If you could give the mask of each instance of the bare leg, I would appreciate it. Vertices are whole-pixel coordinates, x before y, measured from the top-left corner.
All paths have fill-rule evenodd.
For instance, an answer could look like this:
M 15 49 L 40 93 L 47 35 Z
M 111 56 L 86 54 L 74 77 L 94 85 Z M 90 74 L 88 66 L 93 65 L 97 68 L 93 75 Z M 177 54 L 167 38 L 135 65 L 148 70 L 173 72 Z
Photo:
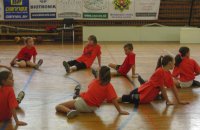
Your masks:
M 20 62 L 16 61 L 15 63 L 21 68 L 25 68 L 26 67 L 26 63 L 23 59 L 22 61 L 18 61 Z
M 74 102 L 75 104 L 75 100 L 73 100 L 63 103 L 60 104 L 56 106 L 56 110 L 57 112 L 66 113 L 70 112 L 70 111 L 75 109 Z
M 37 64 L 33 63 L 34 62 L 27 61 L 27 66 L 32 67 L 32 68 L 36 67 Z
M 111 68 L 116 69 L 117 65 L 112 63 L 111 62 L 108 66 Z

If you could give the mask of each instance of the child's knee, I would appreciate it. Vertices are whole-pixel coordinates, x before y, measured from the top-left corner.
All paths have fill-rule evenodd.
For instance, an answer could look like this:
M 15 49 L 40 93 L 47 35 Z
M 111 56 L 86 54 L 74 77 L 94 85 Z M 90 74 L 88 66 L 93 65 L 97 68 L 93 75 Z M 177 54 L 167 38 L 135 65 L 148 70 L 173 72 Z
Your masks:
M 60 106 L 60 104 L 56 106 L 55 109 L 58 113 Z
M 109 63 L 108 66 L 111 67 L 114 65 L 111 63 Z

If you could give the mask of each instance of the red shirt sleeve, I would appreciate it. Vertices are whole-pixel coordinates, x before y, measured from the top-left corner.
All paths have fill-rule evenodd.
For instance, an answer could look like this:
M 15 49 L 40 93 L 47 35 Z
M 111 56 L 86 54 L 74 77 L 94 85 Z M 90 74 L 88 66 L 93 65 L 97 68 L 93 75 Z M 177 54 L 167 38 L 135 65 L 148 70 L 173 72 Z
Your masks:
M 14 108 L 18 107 L 18 103 L 15 96 L 13 88 L 11 89 L 10 90 L 8 97 L 8 102 L 10 110 L 12 109 L 16 109 Z
M 106 98 L 108 102 L 111 102 L 113 99 L 117 98 L 117 95 L 112 85 L 110 84 L 107 89 L 107 98 Z
M 17 58 L 19 58 L 23 57 L 24 49 L 23 47 L 19 52 L 17 56 Z
M 135 65 L 135 54 L 131 54 L 128 59 L 129 61 L 130 66 L 131 65 Z

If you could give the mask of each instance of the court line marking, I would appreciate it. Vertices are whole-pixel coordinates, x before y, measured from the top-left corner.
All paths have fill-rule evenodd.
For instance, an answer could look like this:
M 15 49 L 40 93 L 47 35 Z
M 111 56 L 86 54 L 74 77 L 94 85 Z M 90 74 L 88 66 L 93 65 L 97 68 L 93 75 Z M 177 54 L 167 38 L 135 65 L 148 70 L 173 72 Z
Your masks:
M 128 116 L 126 120 L 123 121 L 120 125 L 117 130 L 123 130 L 131 120 L 133 116 L 137 113 L 138 109 L 138 107 L 134 107 L 133 112 Z
M 34 75 L 36 71 L 34 68 L 31 73 L 24 86 L 23 87 L 22 91 L 26 91 Z

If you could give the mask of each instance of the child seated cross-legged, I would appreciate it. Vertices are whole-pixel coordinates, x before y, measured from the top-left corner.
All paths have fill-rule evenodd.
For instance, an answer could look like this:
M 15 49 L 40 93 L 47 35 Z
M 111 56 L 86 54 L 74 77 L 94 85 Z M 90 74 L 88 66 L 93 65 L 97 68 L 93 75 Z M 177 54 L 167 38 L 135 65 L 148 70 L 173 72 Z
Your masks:
M 25 41 L 25 47 L 23 47 L 20 51 L 14 58 L 11 62 L 11 64 L 10 62 L 11 66 L 17 65 L 22 68 L 28 67 L 32 67 L 36 69 L 37 69 L 42 65 L 43 61 L 41 58 L 36 65 L 35 61 L 36 63 L 36 57 L 37 53 L 36 49 L 34 45 L 34 41 L 32 37 L 28 37 Z M 31 62 L 31 58 L 33 57 L 33 62 Z
M 124 95 L 117 100 L 120 102 L 124 102 L 133 103 L 137 105 L 140 104 L 149 103 L 154 100 L 161 90 L 162 95 L 166 101 L 166 104 L 169 105 L 173 105 L 174 103 L 170 101 L 167 95 L 166 88 L 166 87 L 171 89 L 176 98 L 178 103 L 181 104 L 188 104 L 188 102 L 185 102 L 181 101 L 178 95 L 178 92 L 173 80 L 170 70 L 172 70 L 174 67 L 174 58 L 168 55 L 164 55 L 166 56 L 161 56 L 158 61 L 157 69 L 156 70 L 151 77 L 147 82 L 142 84 L 140 87 L 135 89 L 128 94 L 129 95 Z
M 111 76 L 109 67 L 103 66 L 100 68 L 99 77 L 98 79 L 95 79 L 89 84 L 88 89 L 86 92 L 82 92 L 79 97 L 74 100 L 69 101 L 64 103 L 62 103 L 56 106 L 56 110 L 57 112 L 66 113 L 67 118 L 71 118 L 79 114 L 77 113 L 79 112 L 94 112 L 97 108 L 101 106 L 101 104 L 105 101 L 112 102 L 116 108 L 120 115 L 121 114 L 125 115 L 129 114 L 128 112 L 121 110 L 121 109 L 117 101 L 117 95 L 111 83 L 110 84 Z

